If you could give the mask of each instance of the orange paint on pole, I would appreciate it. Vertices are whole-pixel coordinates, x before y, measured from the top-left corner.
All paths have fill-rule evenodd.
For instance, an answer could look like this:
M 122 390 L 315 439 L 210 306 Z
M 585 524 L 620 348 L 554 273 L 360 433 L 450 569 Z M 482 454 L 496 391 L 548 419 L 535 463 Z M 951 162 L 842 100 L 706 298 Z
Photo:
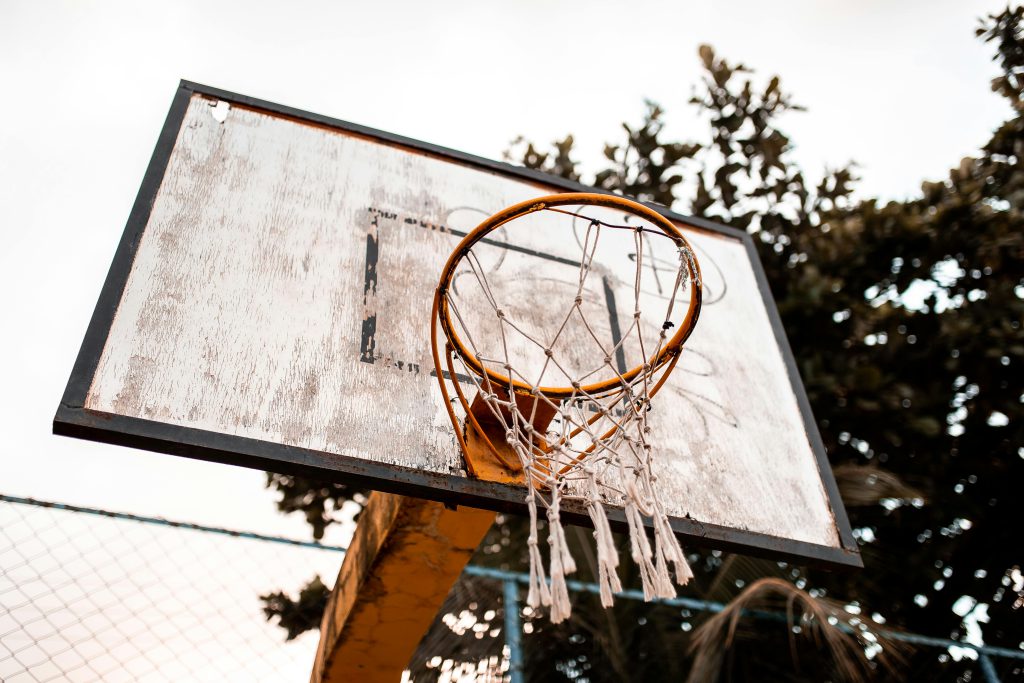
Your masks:
M 417 645 L 430 627 L 450 589 L 493 522 L 496 513 L 469 508 L 453 510 L 435 502 L 374 492 L 362 514 L 321 623 L 321 635 L 310 683 L 398 682 Z

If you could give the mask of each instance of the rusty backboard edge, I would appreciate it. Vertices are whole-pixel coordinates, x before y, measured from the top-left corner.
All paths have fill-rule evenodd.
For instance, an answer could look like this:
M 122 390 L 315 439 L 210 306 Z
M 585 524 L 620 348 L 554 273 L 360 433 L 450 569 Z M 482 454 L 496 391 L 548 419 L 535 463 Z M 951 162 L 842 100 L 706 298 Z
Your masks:
M 146 226 L 190 100 L 194 94 L 260 110 L 302 122 L 329 127 L 519 179 L 569 191 L 599 191 L 581 184 L 529 169 L 486 159 L 352 123 L 182 80 L 175 95 L 92 316 L 52 427 L 56 434 L 230 464 L 277 471 L 289 471 L 319 478 L 362 482 L 376 489 L 499 511 L 522 512 L 526 509 L 515 490 L 458 476 L 424 472 L 278 444 L 122 416 L 84 411 L 83 406 L 126 284 L 142 234 Z M 813 449 L 840 536 L 840 549 L 682 519 L 673 520 L 673 528 L 686 539 L 698 540 L 702 546 L 731 551 L 748 551 L 767 557 L 839 568 L 863 566 L 814 419 L 752 238 L 748 233 L 703 219 L 684 216 L 657 205 L 649 205 L 667 218 L 742 241 L 753 257 L 759 288 L 800 406 L 805 429 Z M 612 511 L 612 525 L 625 530 L 624 517 Z M 572 510 L 570 521 L 585 524 L 586 514 Z
M 295 474 L 311 478 L 363 485 L 373 489 L 446 503 L 526 515 L 525 494 L 521 488 L 468 478 L 460 474 L 436 473 L 255 439 L 224 434 L 137 418 L 61 406 L 54 420 L 54 434 L 232 465 Z M 692 541 L 697 546 L 831 568 L 862 568 L 859 554 L 842 549 L 793 540 L 686 519 L 674 519 L 671 526 L 685 542 Z M 586 527 L 590 517 L 583 506 L 572 501 L 565 501 L 562 516 L 568 523 Z M 608 510 L 612 529 L 625 533 L 628 528 L 622 510 Z

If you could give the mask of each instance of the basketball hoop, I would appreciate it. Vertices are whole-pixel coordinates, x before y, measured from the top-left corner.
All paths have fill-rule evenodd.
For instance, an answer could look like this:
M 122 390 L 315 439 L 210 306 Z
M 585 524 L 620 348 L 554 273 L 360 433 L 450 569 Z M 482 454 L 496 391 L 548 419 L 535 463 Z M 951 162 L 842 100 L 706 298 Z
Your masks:
M 531 564 L 528 605 L 549 605 L 552 622 L 563 621 L 571 611 L 564 577 L 576 570 L 559 517 L 562 499 L 583 501 L 593 522 L 597 544 L 602 604 L 609 607 L 621 586 L 617 574 L 618 560 L 604 506 L 622 506 L 630 530 L 632 559 L 638 564 L 646 599 L 676 596 L 668 566 L 673 565 L 676 582 L 683 586 L 692 575 L 659 496 L 652 465 L 658 458 L 646 415 L 657 406 L 653 400 L 670 375 L 698 319 L 701 305 L 701 274 L 691 246 L 672 222 L 641 204 L 613 195 L 577 193 L 548 196 L 514 205 L 486 219 L 460 242 L 445 264 L 434 296 L 431 339 L 435 370 L 446 407 L 471 477 L 524 485 L 530 520 L 529 549 Z M 530 227 L 543 232 L 560 263 L 577 265 L 578 277 L 571 282 L 546 279 L 542 262 L 504 275 L 484 252 L 495 245 L 526 260 L 537 254 L 520 239 Z M 629 251 L 622 273 L 598 270 L 594 256 L 609 244 L 618 251 Z M 537 503 L 544 505 L 549 525 L 550 564 L 546 573 L 538 546 Z M 613 294 L 616 287 L 632 299 L 632 311 L 620 316 Z M 655 533 L 653 548 L 643 523 L 649 517 Z M 673 260 L 653 257 L 654 243 Z M 646 285 L 653 277 L 657 283 L 657 296 Z M 463 383 L 476 391 L 468 399 Z

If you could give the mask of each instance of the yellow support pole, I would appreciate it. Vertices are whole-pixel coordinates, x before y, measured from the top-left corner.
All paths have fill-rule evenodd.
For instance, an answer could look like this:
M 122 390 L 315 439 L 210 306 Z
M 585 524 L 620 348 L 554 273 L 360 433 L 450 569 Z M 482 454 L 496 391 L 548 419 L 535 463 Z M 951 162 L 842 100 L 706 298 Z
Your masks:
M 310 683 L 397 683 L 417 646 L 425 634 L 451 588 L 495 519 L 495 513 L 465 507 L 454 510 L 432 501 L 374 492 L 362 513 L 327 606 L 321 626 L 321 635 Z

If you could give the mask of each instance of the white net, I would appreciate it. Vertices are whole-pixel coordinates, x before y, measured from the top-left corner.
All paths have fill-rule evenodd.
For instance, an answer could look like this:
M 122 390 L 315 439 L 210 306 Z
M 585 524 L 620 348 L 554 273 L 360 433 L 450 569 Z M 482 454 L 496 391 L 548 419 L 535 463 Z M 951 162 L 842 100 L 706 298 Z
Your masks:
M 619 561 L 603 506 L 623 507 L 631 536 L 631 556 L 639 567 L 646 598 L 675 596 L 670 567 L 681 585 L 692 576 L 660 498 L 651 462 L 658 456 L 647 422 L 655 394 L 669 375 L 699 310 L 700 275 L 692 250 L 680 235 L 672 234 L 640 215 L 597 205 L 549 207 L 517 218 L 462 252 L 448 287 L 439 289 L 442 326 L 448 341 L 448 373 L 465 412 L 461 417 L 467 437 L 483 441 L 498 459 L 523 472 L 530 519 L 531 580 L 528 601 L 531 606 L 548 605 L 553 622 L 566 618 L 571 610 L 564 577 L 576 570 L 560 522 L 560 503 L 567 498 L 583 501 L 595 526 L 602 602 L 610 606 L 613 593 L 622 589 L 616 572 Z M 545 571 L 539 547 L 537 520 L 539 506 L 547 510 L 550 561 Z M 460 383 L 468 386 L 478 408 L 472 409 Z M 654 528 L 653 546 L 644 525 L 646 517 Z

